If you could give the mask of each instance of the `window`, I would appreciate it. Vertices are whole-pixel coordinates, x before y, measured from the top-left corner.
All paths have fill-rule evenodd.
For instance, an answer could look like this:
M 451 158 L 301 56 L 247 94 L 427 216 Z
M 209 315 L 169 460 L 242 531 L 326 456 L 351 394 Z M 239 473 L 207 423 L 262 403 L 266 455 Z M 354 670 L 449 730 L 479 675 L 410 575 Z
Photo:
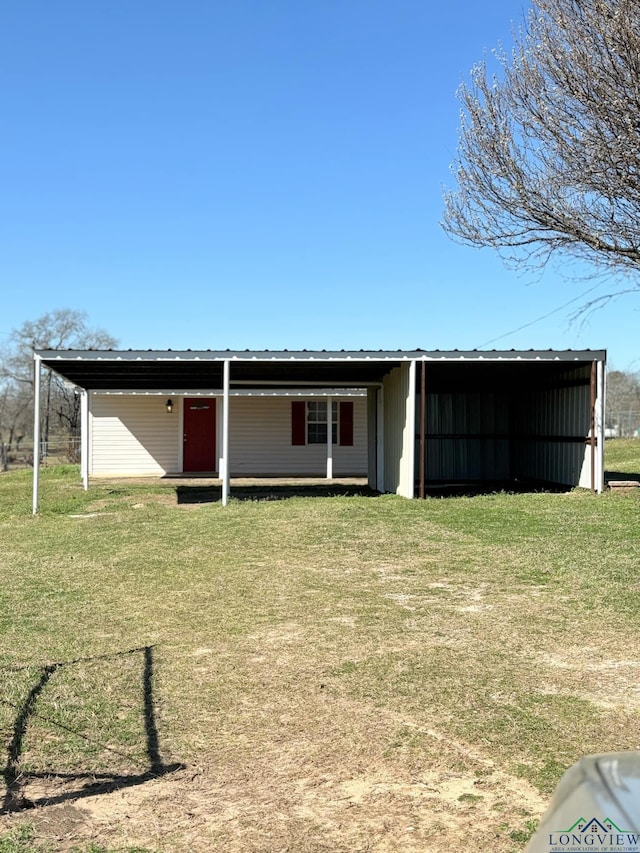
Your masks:
M 308 401 L 307 404 L 307 444 L 327 444 L 327 401 Z M 332 443 L 337 445 L 338 423 L 338 407 L 337 402 L 332 402 Z
M 327 444 L 327 401 L 316 400 L 310 401 L 294 400 L 292 404 L 292 436 L 291 445 Z M 343 446 L 353 446 L 353 401 L 332 402 L 332 444 Z

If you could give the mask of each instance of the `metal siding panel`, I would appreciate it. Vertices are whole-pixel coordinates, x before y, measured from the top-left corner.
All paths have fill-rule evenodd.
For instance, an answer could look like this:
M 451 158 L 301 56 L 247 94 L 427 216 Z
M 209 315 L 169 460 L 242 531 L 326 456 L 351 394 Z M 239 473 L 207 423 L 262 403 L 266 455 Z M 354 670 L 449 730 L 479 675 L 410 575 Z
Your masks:
M 466 393 L 442 391 L 430 394 L 427 386 L 426 463 L 426 480 L 433 482 L 446 482 L 460 480 L 506 480 L 513 477 L 576 485 L 587 476 L 584 470 L 585 445 L 575 437 L 584 436 L 586 442 L 589 432 L 589 385 L 567 385 L 563 387 L 521 387 Z M 553 377 L 554 383 L 588 379 L 591 367 L 584 364 L 577 368 L 571 368 Z M 560 439 L 564 434 L 572 439 L 564 442 Z M 416 435 L 420 429 L 416 421 Z
M 584 447 L 580 442 L 570 441 L 564 442 L 557 440 L 563 436 L 589 436 L 589 387 L 584 385 L 557 388 L 535 389 L 519 398 L 516 436 L 517 442 L 517 476 L 568 485 L 578 485 L 581 480 L 582 460 L 584 456 Z M 564 373 L 560 379 L 568 381 L 586 379 L 590 369 L 587 365 Z M 539 439 L 524 440 L 523 436 L 530 435 L 549 436 L 549 440 Z
M 413 494 L 414 467 L 412 461 L 411 445 L 414 441 L 415 424 L 412 403 L 408 396 L 414 395 L 414 388 L 410 380 L 410 366 L 408 363 L 394 369 L 383 379 L 384 397 L 384 481 L 385 491 L 406 495 Z
M 426 480 L 433 482 L 479 481 L 502 480 L 508 478 L 509 460 L 509 440 L 494 437 L 496 432 L 508 433 L 508 402 L 506 394 L 490 392 L 458 392 L 454 394 L 445 392 L 431 394 L 427 393 Z
M 417 413 L 416 398 L 415 392 L 417 371 L 417 361 L 411 361 L 405 371 L 406 377 L 405 398 L 406 402 L 403 431 L 403 481 L 400 493 L 411 499 L 415 497 L 415 470 L 417 457 L 414 438 L 415 433 L 414 426 Z
M 384 399 L 384 476 L 385 492 L 396 492 L 399 485 L 399 460 L 400 454 L 398 446 L 399 442 L 396 412 L 398 401 L 398 384 L 399 368 L 395 368 L 383 379 Z
M 369 388 L 367 392 L 367 454 L 368 476 L 368 485 L 372 488 L 377 488 L 377 396 L 378 390 L 374 388 Z

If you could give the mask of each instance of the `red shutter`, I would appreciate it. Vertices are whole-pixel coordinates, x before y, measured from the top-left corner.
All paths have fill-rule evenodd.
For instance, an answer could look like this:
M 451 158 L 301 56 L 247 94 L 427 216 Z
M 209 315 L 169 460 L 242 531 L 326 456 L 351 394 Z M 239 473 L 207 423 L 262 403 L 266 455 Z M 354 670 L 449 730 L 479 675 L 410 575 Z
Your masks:
M 292 445 L 306 445 L 306 403 L 303 401 L 292 401 Z
M 340 402 L 339 425 L 339 444 L 342 446 L 353 446 L 353 402 Z

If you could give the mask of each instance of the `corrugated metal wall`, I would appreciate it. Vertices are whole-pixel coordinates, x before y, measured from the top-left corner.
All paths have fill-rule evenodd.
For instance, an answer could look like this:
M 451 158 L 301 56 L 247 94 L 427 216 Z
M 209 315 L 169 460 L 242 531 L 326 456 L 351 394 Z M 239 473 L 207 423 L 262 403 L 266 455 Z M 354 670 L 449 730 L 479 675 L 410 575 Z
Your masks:
M 500 373 L 488 365 L 482 376 L 482 391 L 448 390 L 442 387 L 445 382 L 464 387 L 465 364 L 460 364 L 455 374 L 436 374 L 437 367 L 427 366 L 425 450 L 425 480 L 429 483 L 479 482 L 529 480 L 568 485 L 591 486 L 591 464 L 589 443 L 591 409 L 590 364 L 538 372 L 535 364 L 524 363 L 518 373 Z M 420 453 L 419 389 L 417 389 L 416 424 L 416 461 Z M 437 390 L 429 392 L 429 376 L 434 377 Z M 596 462 L 596 474 L 601 466 L 598 446 Z M 417 462 L 415 476 L 420 477 Z
M 508 399 L 506 393 L 435 393 L 427 396 L 426 415 L 425 476 L 428 481 L 447 482 L 498 480 L 508 479 L 509 473 L 509 414 Z M 419 459 L 419 411 L 416 420 L 416 458 Z
M 414 462 L 415 458 L 414 443 L 415 399 L 415 361 L 393 369 L 383 380 L 384 416 L 384 490 L 408 497 L 414 497 Z
M 567 485 L 590 485 L 590 460 L 586 477 L 581 477 L 589 450 L 587 440 L 590 433 L 590 380 L 591 366 L 587 365 L 567 372 L 557 378 L 558 387 L 523 390 L 516 397 L 512 418 L 513 446 L 513 469 L 515 476 L 524 479 L 538 480 Z

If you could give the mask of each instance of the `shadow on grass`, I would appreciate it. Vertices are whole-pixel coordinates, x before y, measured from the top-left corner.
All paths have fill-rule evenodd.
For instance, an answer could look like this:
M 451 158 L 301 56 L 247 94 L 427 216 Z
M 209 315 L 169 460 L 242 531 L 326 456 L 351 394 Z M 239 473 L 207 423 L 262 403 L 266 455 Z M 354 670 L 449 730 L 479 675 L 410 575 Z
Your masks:
M 425 498 L 441 498 L 470 497 L 497 494 L 521 494 L 544 493 L 556 494 L 565 493 L 570 490 L 571 486 L 550 483 L 543 481 L 516 481 L 511 480 L 507 481 L 471 482 L 447 483 L 429 482 L 425 484 Z M 419 495 L 419 484 L 415 483 L 415 495 Z
M 10 705 L 17 711 L 13 726 L 13 733 L 7 749 L 7 758 L 4 770 L 5 792 L 0 814 L 46 805 L 58 804 L 141 784 L 184 768 L 182 763 L 164 764 L 160 756 L 159 739 L 155 716 L 152 685 L 154 665 L 152 645 L 105 656 L 54 663 L 43 666 L 37 679 L 23 703 L 17 706 L 3 700 L 3 704 Z M 23 746 L 30 719 L 39 716 L 36 710 L 37 701 L 52 677 L 59 669 L 77 664 L 142 653 L 143 657 L 142 690 L 143 712 L 146 744 L 145 748 L 148 766 L 138 774 L 23 772 L 20 768 Z M 81 783 L 80 787 L 50 796 L 45 796 L 31 800 L 24 797 L 24 788 L 30 781 L 37 778 Z M 85 735 L 48 718 L 41 718 L 68 733 L 86 740 L 92 740 Z M 130 760 L 135 760 L 104 744 L 99 745 Z
M 337 484 L 291 485 L 254 485 L 232 486 L 229 497 L 234 500 L 247 501 L 271 501 L 284 500 L 295 497 L 327 497 L 346 496 L 377 497 L 380 493 L 366 486 L 335 483 Z M 213 503 L 221 500 L 221 486 L 198 486 L 186 485 L 176 487 L 177 500 L 178 504 L 192 504 Z
M 605 473 L 605 483 L 608 484 L 613 481 L 620 481 L 638 483 L 640 484 L 640 473 L 621 472 L 606 470 Z

